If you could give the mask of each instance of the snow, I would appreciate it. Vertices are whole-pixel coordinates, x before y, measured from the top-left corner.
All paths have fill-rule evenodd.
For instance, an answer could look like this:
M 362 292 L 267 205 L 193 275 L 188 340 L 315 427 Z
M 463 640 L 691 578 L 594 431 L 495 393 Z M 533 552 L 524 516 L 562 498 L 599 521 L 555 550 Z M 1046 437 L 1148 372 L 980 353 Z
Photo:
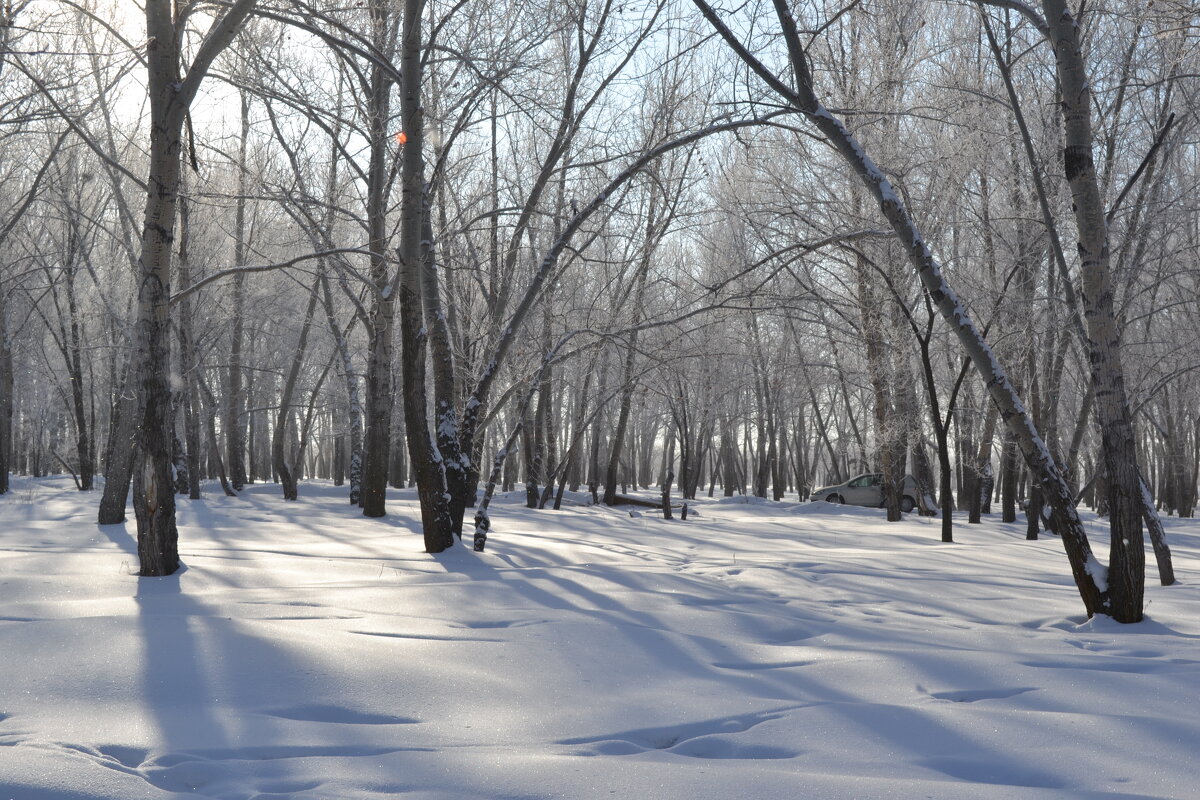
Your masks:
M 1108 573 L 1107 568 L 1100 563 L 1093 553 L 1088 555 L 1084 565 L 1085 571 L 1089 574 L 1096 585 L 1098 591 L 1102 593 L 1108 591 Z M 1122 540 L 1127 545 L 1127 540 Z
M 458 427 L 456 415 L 452 411 L 448 413 L 439 414 L 438 425 L 438 435 L 447 438 L 456 437 L 458 432 Z
M 1194 798 L 1200 735 L 1200 522 L 1165 519 L 1181 586 L 1147 585 L 1148 619 L 1136 626 L 1085 618 L 1059 541 L 1024 541 L 1024 524 L 956 525 L 956 545 L 941 544 L 939 520 L 914 516 L 890 525 L 879 510 L 817 504 L 694 500 L 702 515 L 687 522 L 599 506 L 564 506 L 563 512 L 526 510 L 523 490 L 493 499 L 494 527 L 486 554 L 459 547 L 434 557 L 423 553 L 414 493 L 391 491 L 383 520 L 356 517 L 341 487 L 302 483 L 298 502 L 284 503 L 274 485 L 256 485 L 229 499 L 207 484 L 203 501 L 178 501 L 184 572 L 166 579 L 137 579 L 133 525 L 95 525 L 96 493 L 78 494 L 68 478 L 18 479 L 0 503 L 0 798 L 99 800 L 138 798 L 414 798 L 430 800 L 589 798 L 1162 798 Z M 1099 551 L 1105 528 L 1083 515 Z

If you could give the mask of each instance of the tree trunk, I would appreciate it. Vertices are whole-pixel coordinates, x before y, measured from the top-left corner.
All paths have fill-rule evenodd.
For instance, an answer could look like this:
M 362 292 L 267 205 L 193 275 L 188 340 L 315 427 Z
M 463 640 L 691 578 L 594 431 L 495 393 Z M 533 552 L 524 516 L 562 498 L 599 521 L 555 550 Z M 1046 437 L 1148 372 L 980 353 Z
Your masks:
M 133 476 L 133 502 L 137 525 L 138 552 L 143 576 L 172 575 L 179 566 L 171 451 L 171 416 L 169 324 L 170 266 L 181 158 L 181 129 L 186 109 L 178 107 L 173 86 L 179 83 L 179 43 L 170 0 L 150 0 L 146 3 L 147 31 L 151 44 L 147 53 L 151 114 L 148 188 L 139 265 L 138 311 L 135 335 L 139 428 L 137 434 L 138 451 Z
M 331 469 L 332 481 L 335 486 L 343 486 L 345 483 L 346 471 L 346 463 L 347 437 L 343 434 L 339 433 L 335 435 L 334 440 Z
M 405 427 L 421 509 L 424 539 L 427 553 L 441 552 L 454 544 L 454 524 L 450 506 L 444 461 L 429 426 L 425 382 L 425 344 L 422 283 L 424 266 L 431 260 L 432 241 L 423 241 L 428 199 L 423 152 L 425 122 L 420 100 L 423 74 L 421 30 L 424 0 L 405 0 L 401 44 L 401 67 L 403 82 L 401 89 L 402 129 L 407 139 L 401 150 L 401 179 L 402 202 L 399 255 L 400 259 L 401 355 Z
M 978 452 L 974 454 L 974 473 L 976 477 L 975 490 L 971 500 L 969 515 L 969 524 L 979 524 L 983 513 L 991 513 L 990 505 L 994 481 L 991 460 L 997 415 L 996 405 L 985 400 L 987 407 L 983 429 L 979 442 Z
M 612 506 L 616 504 L 617 496 L 618 474 L 621 456 L 624 449 L 629 418 L 631 411 L 633 391 L 633 369 L 636 350 L 636 332 L 630 334 L 622 376 L 622 389 L 616 427 L 612 437 L 605 474 L 603 501 L 605 505 Z
M 403 419 L 393 421 L 393 437 L 390 448 L 389 484 L 392 488 L 399 489 L 407 488 L 408 470 L 408 457 L 404 430 Z
M 891 383 L 885 361 L 885 346 L 881 310 L 881 301 L 873 290 L 874 280 L 868 274 L 866 259 L 860 255 L 855 258 L 858 293 L 858 307 L 870 381 L 873 393 L 873 402 L 877 456 L 880 470 L 883 474 L 883 494 L 888 522 L 902 520 L 898 488 L 903 478 L 903 468 L 899 463 L 897 443 L 899 432 L 890 387 Z
M 79 473 L 79 487 L 81 491 L 91 491 L 93 487 L 94 461 L 91 449 L 90 427 L 88 423 L 82 359 L 83 343 L 75 283 L 76 264 L 65 264 L 64 286 L 67 299 L 69 319 L 69 330 L 64 332 L 64 339 L 70 343 L 64 354 L 70 374 L 73 418 L 76 435 L 76 450 Z
M 288 465 L 286 457 L 286 441 L 292 409 L 292 402 L 300 372 L 303 366 L 309 332 L 317 303 L 319 284 L 315 282 L 311 289 L 298 341 L 288 372 L 285 377 L 272 436 L 272 462 L 280 482 L 284 500 L 295 501 L 298 496 L 298 480 L 294 473 L 295 463 Z
M 232 284 L 233 303 L 225 419 L 226 463 L 232 488 L 239 492 L 246 484 L 246 400 L 242 377 L 244 326 L 244 275 L 236 274 Z M 238 155 L 238 195 L 235 205 L 234 236 L 234 261 L 237 266 L 245 266 L 248 250 L 246 216 L 248 173 L 246 162 L 250 123 L 249 116 L 250 95 L 245 89 L 240 92 L 240 131 Z
M 526 503 L 526 508 L 536 508 L 539 500 L 539 488 L 541 477 L 539 469 L 540 465 L 535 442 L 535 421 L 537 416 L 535 411 L 528 409 L 520 422 L 522 430 L 522 457 L 524 462 Z M 531 395 L 537 389 L 531 388 Z M 541 401 L 539 392 L 539 403 Z
M 1143 480 L 1141 486 L 1144 498 L 1143 511 L 1156 559 L 1161 585 L 1168 586 L 1176 582 L 1170 551 L 1166 541 L 1166 537 L 1160 520 L 1153 510 L 1153 504 L 1148 487 Z
M 14 450 L 12 421 L 13 415 L 13 357 L 11 343 L 9 338 L 6 295 L 0 290 L 0 495 L 8 493 L 10 486 L 10 474 Z
M 1054 49 L 1062 103 L 1064 173 L 1071 190 L 1076 222 L 1096 413 L 1100 428 L 1102 452 L 1108 483 L 1111 541 L 1106 612 L 1122 623 L 1142 620 L 1144 580 L 1143 495 L 1136 455 L 1136 444 L 1121 362 L 1120 325 L 1115 310 L 1107 224 L 1092 153 L 1091 105 L 1092 96 L 1076 20 L 1065 0 L 1043 0 L 1049 41 Z
M 663 515 L 664 519 L 669 520 L 673 519 L 671 504 L 671 485 L 674 478 L 673 472 L 669 470 L 662 486 L 661 497 Z
M 450 497 L 451 528 L 461 540 L 466 507 L 474 505 L 476 488 L 468 479 L 472 464 L 471 454 L 462 449 L 455 402 L 458 395 L 449 327 L 441 302 L 439 274 L 429 197 L 425 192 L 423 199 L 422 240 L 425 244 L 421 274 L 425 317 L 429 322 L 429 342 L 431 358 L 435 408 L 434 421 L 436 443 L 445 467 L 445 479 Z
M 386 515 L 386 499 L 394 392 L 392 371 L 393 359 L 394 282 L 389 267 L 387 218 L 391 166 L 389 148 L 391 134 L 387 128 L 391 115 L 390 97 L 393 83 L 389 73 L 380 64 L 371 64 L 367 105 L 369 136 L 366 211 L 372 297 L 367 362 L 365 430 L 362 505 L 364 516 L 375 518 Z M 389 30 L 394 29 L 393 12 L 384 0 L 369 0 L 368 10 L 375 33 L 376 47 L 382 52 L 386 50 Z M 420 141 L 414 142 L 410 139 L 404 153 L 420 146 Z M 414 391 L 405 375 L 404 394 Z M 414 308 L 419 320 L 419 294 Z M 406 314 L 414 313 L 411 299 Z
M 475 527 L 473 549 L 479 553 L 484 550 L 491 523 L 488 509 L 503 467 L 514 450 L 517 436 L 521 434 L 530 415 L 530 406 L 533 395 L 558 351 L 558 346 L 547 352 L 537 372 L 529 383 L 529 387 L 514 414 L 515 423 L 507 438 L 496 453 L 485 490 L 474 517 Z M 565 343 L 565 338 L 559 346 Z
M 235 497 L 239 495 L 231 487 L 221 455 L 220 440 L 217 435 L 216 428 L 216 419 L 219 412 L 219 405 L 203 377 L 197 374 L 195 383 L 203 394 L 205 409 L 205 420 L 208 436 L 210 471 L 215 470 L 225 496 Z M 196 411 L 200 413 L 199 406 Z
M 322 273 L 320 280 L 327 325 L 333 338 L 340 362 L 340 371 L 345 385 L 347 402 L 346 434 L 340 436 L 342 466 L 350 482 L 349 502 L 354 505 L 359 505 L 361 491 L 363 430 L 362 408 L 358 377 L 354 373 L 353 361 L 346 334 L 335 321 L 332 295 L 327 275 Z
M 131 359 L 126 366 L 126 373 L 111 409 L 109 433 L 105 449 L 104 470 L 106 478 L 98 510 L 98 524 L 119 524 L 126 520 L 126 507 L 132 476 L 137 430 L 138 401 L 135 375 L 137 367 Z
M 179 315 L 177 327 L 177 337 L 180 356 L 180 372 L 184 383 L 179 401 L 184 413 L 185 444 L 186 488 L 190 500 L 201 498 L 199 397 L 196 385 L 196 373 L 199 368 L 199 358 L 194 347 L 191 296 L 184 296 L 179 303 Z M 189 260 L 190 214 L 185 178 L 181 177 L 182 193 L 179 204 L 179 220 L 178 275 L 181 288 L 191 286 L 190 264 Z
M 647 275 L 654 246 L 654 214 L 650 212 L 647 216 L 642 253 L 638 266 L 633 297 L 634 306 L 632 324 L 633 328 L 627 338 L 627 346 L 621 379 L 621 395 L 616 428 L 607 466 L 605 481 L 604 504 L 611 506 L 615 504 L 618 467 L 622 453 L 635 389 L 634 372 L 638 338 L 637 325 L 641 323 Z M 649 206 L 653 213 L 657 192 L 652 188 Z
M 1001 520 L 1006 523 L 1016 522 L 1018 468 L 1015 437 L 1010 432 L 1005 435 L 1001 452 Z
M 253 409 L 255 394 L 259 382 L 254 371 L 249 371 L 245 374 L 244 393 L 246 405 L 239 423 L 245 433 L 243 458 L 245 462 L 244 468 L 247 483 L 270 480 L 270 475 L 264 475 L 260 441 L 266 433 L 264 421 L 266 411 Z M 256 340 L 250 339 L 251 352 L 249 360 L 252 364 L 255 360 Z
M 201 43 L 186 79 L 180 75 L 181 30 L 176 27 L 171 0 L 147 0 L 145 7 L 148 41 L 146 55 L 150 109 L 149 169 L 138 280 L 138 309 L 135 338 L 138 402 L 138 457 L 134 472 L 133 500 L 138 532 L 138 550 L 142 577 L 171 575 L 179 566 L 171 458 L 169 310 L 171 250 L 181 163 L 181 132 L 186 113 L 213 59 L 230 43 L 238 27 L 255 5 L 255 0 L 238 0 L 217 19 Z

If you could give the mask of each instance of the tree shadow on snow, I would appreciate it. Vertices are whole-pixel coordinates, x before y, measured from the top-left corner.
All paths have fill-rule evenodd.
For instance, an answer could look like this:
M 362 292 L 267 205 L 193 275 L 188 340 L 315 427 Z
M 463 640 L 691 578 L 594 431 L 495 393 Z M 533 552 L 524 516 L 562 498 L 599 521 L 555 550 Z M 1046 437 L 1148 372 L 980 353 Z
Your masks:
M 287 708 L 310 689 L 304 679 L 316 670 L 316 665 L 264 635 L 252 635 L 245 620 L 227 617 L 220 608 L 206 604 L 187 592 L 187 585 L 198 577 L 184 565 L 172 576 L 154 578 L 138 577 L 135 598 L 142 649 L 141 686 L 146 712 L 157 728 L 157 738 L 140 767 L 150 783 L 168 791 L 191 792 L 197 779 L 221 777 L 233 769 L 226 761 L 253 761 L 288 745 L 286 726 L 278 718 L 256 710 L 268 706 Z M 309 742 L 316 754 L 335 743 Z
M 143 697 L 158 726 L 162 743 L 167 750 L 183 747 L 212 747 L 227 743 L 227 732 L 214 713 L 214 706 L 220 700 L 210 683 L 208 671 L 213 656 L 198 639 L 211 616 L 210 609 L 183 593 L 181 584 L 187 568 L 182 566 L 174 575 L 156 578 L 138 577 L 135 598 L 139 611 L 139 625 L 143 643 Z
M 130 533 L 126 528 L 127 522 L 123 522 L 115 524 L 96 525 L 97 530 L 128 555 L 136 559 L 138 555 L 135 534 Z

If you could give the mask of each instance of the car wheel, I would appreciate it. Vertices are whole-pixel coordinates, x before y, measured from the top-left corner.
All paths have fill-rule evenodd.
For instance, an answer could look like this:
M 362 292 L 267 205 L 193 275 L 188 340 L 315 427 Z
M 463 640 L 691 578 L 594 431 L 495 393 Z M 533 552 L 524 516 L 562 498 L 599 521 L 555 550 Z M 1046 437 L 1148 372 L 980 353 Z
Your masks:
M 824 501 L 831 503 L 840 504 L 845 503 L 841 495 L 834 493 L 836 494 L 831 494 L 826 497 Z
M 913 511 L 916 506 L 914 499 L 908 496 L 902 496 L 900 503 L 901 512 L 908 513 Z

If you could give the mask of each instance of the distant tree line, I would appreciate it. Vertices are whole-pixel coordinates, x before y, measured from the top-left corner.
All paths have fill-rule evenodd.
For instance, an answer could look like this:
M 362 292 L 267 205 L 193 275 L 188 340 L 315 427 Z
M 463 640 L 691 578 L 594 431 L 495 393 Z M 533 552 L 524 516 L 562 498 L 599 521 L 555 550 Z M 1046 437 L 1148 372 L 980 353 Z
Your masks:
M 899 519 L 903 475 L 916 476 L 923 513 L 942 515 L 942 540 L 953 541 L 952 511 L 989 514 L 1062 536 L 1087 612 L 1141 619 L 1145 529 L 1165 583 L 1173 580 L 1158 515 L 1194 516 L 1200 475 L 1200 357 L 1190 344 L 1200 324 L 1198 104 L 1200 14 L 1190 3 L 950 2 L 758 3 L 731 10 L 700 0 L 536 4 L 378 0 L 343 6 L 287 0 L 147 1 L 143 12 L 111 0 L 19 0 L 0 9 L 0 491 L 14 474 L 70 473 L 82 491 L 97 488 L 100 523 L 122 522 L 132 496 L 143 576 L 177 569 L 176 496 L 199 497 L 208 478 L 233 495 L 252 482 L 278 482 L 284 500 L 296 500 L 305 479 L 333 480 L 366 518 L 386 515 L 386 486 L 416 487 L 427 551 L 440 552 L 465 533 L 482 549 L 491 524 L 482 493 L 523 487 L 530 507 L 558 508 L 568 490 L 614 504 L 631 492 L 673 484 L 684 499 L 719 493 L 794 500 L 863 472 L 883 473 L 888 519 Z M 1099 567 L 1075 510 L 1081 503 L 1110 518 L 1109 567 Z

